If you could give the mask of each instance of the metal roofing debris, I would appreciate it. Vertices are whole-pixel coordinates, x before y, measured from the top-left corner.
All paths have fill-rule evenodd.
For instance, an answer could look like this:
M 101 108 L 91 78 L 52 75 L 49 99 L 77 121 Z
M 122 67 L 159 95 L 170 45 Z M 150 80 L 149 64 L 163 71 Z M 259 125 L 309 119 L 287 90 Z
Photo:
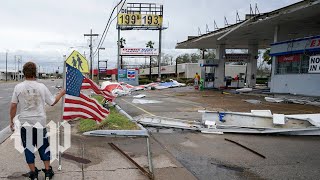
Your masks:
M 279 103 L 285 101 L 281 98 L 275 98 L 269 97 L 265 97 L 265 100 L 268 102 Z
M 224 112 L 206 111 L 202 111 L 202 122 L 207 126 L 201 130 L 205 133 L 216 132 L 250 133 L 263 134 L 276 133 L 292 135 L 320 135 L 320 114 L 285 115 L 281 114 L 273 114 L 273 116 L 269 110 L 252 110 L 252 113 L 232 112 Z M 215 128 L 210 125 L 207 121 L 215 121 Z
M 181 129 L 196 130 L 200 130 L 202 126 L 201 127 L 201 123 L 193 121 L 189 121 L 185 120 L 175 119 L 166 117 L 154 116 L 141 116 L 137 118 L 137 122 L 143 125 L 161 127 L 174 128 Z
M 135 98 L 143 98 L 147 96 L 144 94 L 140 94 L 132 97 Z
M 105 136 L 116 137 L 148 137 L 148 131 L 146 130 L 93 130 L 95 131 L 91 131 L 83 133 L 83 135 L 92 136 L 100 136 L 107 137 Z
M 242 89 L 238 89 L 235 91 L 245 93 L 246 92 L 250 92 L 254 89 L 250 88 L 240 88 Z
M 137 99 L 133 99 L 132 103 L 139 104 L 149 104 L 162 103 L 162 101 L 153 100 L 149 100 Z
M 320 106 L 320 98 L 318 97 L 306 97 L 294 96 L 286 95 L 288 96 L 283 95 L 281 96 L 276 98 L 270 97 L 265 97 L 265 100 L 268 102 L 278 103 L 283 102 L 287 103 L 302 104 L 312 105 L 316 106 Z
M 246 102 L 253 104 L 258 104 L 262 102 L 259 100 L 249 99 L 247 100 L 243 100 Z

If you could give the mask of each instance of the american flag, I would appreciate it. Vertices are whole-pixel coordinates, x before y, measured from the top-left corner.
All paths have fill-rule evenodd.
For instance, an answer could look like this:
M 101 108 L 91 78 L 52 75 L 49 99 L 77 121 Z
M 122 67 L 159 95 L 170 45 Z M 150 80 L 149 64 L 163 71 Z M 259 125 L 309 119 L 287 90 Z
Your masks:
M 112 94 L 112 92 L 105 89 L 104 90 L 100 89 L 100 87 L 90 79 L 85 77 L 84 77 L 82 82 L 81 89 L 92 89 L 96 94 L 100 94 L 101 95 L 107 100 L 112 102 L 115 98 L 115 95 Z
M 96 100 L 89 97 L 84 94 L 81 93 L 81 89 L 84 83 L 85 78 L 79 70 L 67 64 L 66 81 L 66 92 L 64 105 L 63 120 L 69 120 L 73 119 L 78 118 L 92 119 L 100 122 L 101 121 L 105 119 L 108 115 L 109 111 L 105 108 L 98 102 Z M 91 88 L 89 89 L 93 89 L 95 88 Z

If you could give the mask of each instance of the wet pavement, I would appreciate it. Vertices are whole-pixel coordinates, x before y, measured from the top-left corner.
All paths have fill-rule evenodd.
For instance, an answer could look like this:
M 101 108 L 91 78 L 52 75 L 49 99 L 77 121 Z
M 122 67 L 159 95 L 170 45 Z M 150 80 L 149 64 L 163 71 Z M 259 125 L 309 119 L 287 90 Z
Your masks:
M 148 128 L 152 134 L 153 138 L 157 142 L 169 153 L 173 156 L 198 179 L 318 179 L 319 174 L 318 169 L 320 165 L 320 156 L 318 156 L 318 150 L 320 147 L 320 137 L 314 136 L 293 136 L 226 134 L 221 135 L 207 134 L 203 134 L 199 132 L 164 128 Z M 274 112 L 281 113 L 308 113 L 320 111 L 318 107 L 306 105 L 288 104 L 274 104 L 266 102 L 260 96 L 224 94 L 217 91 L 206 91 L 202 92 L 194 91 L 192 87 L 186 87 L 156 91 L 147 91 L 135 92 L 134 95 L 141 94 L 146 94 L 145 99 L 152 100 L 161 101 L 161 103 L 151 104 L 138 104 L 132 103 L 133 95 L 119 98 L 117 100 L 118 104 L 128 113 L 132 116 L 136 116 L 144 114 L 153 115 L 190 120 L 201 120 L 201 115 L 196 111 L 201 109 L 216 110 L 228 110 L 248 112 L 252 109 L 270 109 Z M 265 159 L 247 150 L 242 147 L 225 140 L 225 138 L 235 141 L 265 156 Z M 252 104 L 242 101 L 246 99 L 253 99 L 260 100 L 261 104 Z

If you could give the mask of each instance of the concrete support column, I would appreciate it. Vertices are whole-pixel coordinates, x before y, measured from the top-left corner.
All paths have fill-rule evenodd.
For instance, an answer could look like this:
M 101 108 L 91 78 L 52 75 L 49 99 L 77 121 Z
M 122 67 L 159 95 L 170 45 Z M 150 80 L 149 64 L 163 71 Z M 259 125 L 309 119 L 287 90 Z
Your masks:
M 256 83 L 257 65 L 258 49 L 258 45 L 249 45 L 248 52 L 250 56 L 249 62 L 247 64 L 247 72 L 246 77 L 247 83 L 247 87 L 255 87 Z
M 275 76 L 276 72 L 276 57 L 274 56 L 272 57 L 271 72 L 271 79 L 270 92 L 274 92 L 274 80 L 273 80 Z M 274 43 L 278 42 L 279 26 L 278 24 L 276 27 L 275 25 L 274 37 L 274 41 L 273 41 Z
M 216 88 L 220 88 L 221 86 L 225 86 L 225 80 L 224 82 L 225 72 L 225 56 L 226 52 L 225 49 L 225 45 L 218 45 L 217 49 L 216 50 L 216 55 L 217 59 L 219 59 L 218 67 L 216 67 L 215 74 L 214 87 Z

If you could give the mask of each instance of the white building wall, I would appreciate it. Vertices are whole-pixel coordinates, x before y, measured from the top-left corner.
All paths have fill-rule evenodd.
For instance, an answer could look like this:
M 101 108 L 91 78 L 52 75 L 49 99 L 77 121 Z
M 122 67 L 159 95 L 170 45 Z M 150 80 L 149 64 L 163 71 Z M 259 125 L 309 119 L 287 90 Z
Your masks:
M 194 78 L 196 72 L 198 72 L 198 74 L 201 74 L 201 68 L 199 64 L 197 63 L 186 63 L 184 64 L 178 64 L 178 73 L 185 73 L 184 77 L 179 77 L 182 78 Z M 246 65 L 226 65 L 225 68 L 225 75 L 228 76 L 234 77 L 239 74 L 241 73 L 245 73 L 246 71 Z M 171 65 L 167 66 L 162 66 L 161 69 L 161 74 L 175 74 L 175 65 Z M 139 71 L 139 75 L 149 75 L 149 68 L 145 68 L 147 69 L 140 69 Z M 152 74 L 158 74 L 158 67 L 153 67 L 152 70 Z M 209 66 L 207 69 L 207 72 L 210 72 Z
M 303 95 L 314 96 L 320 96 L 320 74 L 288 74 L 284 75 L 273 75 L 272 80 L 271 92 L 276 93 L 286 93 Z
M 8 73 L 7 78 L 9 80 L 13 80 L 14 79 L 14 73 L 15 75 L 14 71 L 10 70 L 7 70 L 9 71 L 7 73 Z M 0 70 L 0 80 L 5 80 L 6 79 L 6 71 L 4 70 Z M 12 75 L 13 77 L 11 77 Z
M 241 73 L 245 73 L 246 71 L 246 65 L 226 65 L 225 68 L 226 68 L 225 71 L 225 76 L 229 76 L 233 78 L 234 77 L 237 75 L 239 75 Z
M 196 64 L 187 64 L 186 69 L 185 78 L 194 78 L 196 73 L 200 74 L 201 68 L 198 63 L 194 63 Z M 202 76 L 201 78 L 203 78 Z

